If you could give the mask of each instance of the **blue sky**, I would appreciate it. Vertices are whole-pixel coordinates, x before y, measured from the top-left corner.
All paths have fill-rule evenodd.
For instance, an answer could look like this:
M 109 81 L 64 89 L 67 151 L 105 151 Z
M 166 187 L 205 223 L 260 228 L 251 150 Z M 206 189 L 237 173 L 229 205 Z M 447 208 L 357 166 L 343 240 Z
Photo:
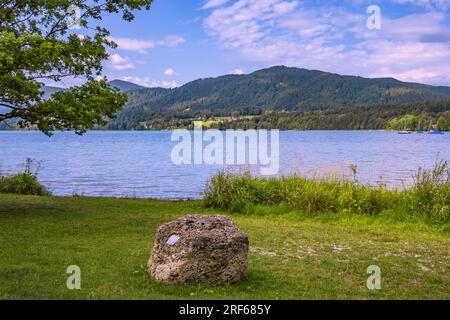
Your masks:
M 137 13 L 134 22 L 123 22 L 117 14 L 104 17 L 102 24 L 110 29 L 113 40 L 120 46 L 111 52 L 111 59 L 104 64 L 104 72 L 108 79 L 120 79 L 127 80 L 146 86 L 176 87 L 199 78 L 216 76 L 231 73 L 249 73 L 259 69 L 275 65 L 285 65 L 367 77 L 394 77 L 400 80 L 450 86 L 450 0 L 343 0 L 339 1 L 250 0 L 154 0 L 151 10 Z M 378 5 L 381 10 L 381 29 L 368 29 L 367 24 L 368 17 L 367 8 L 371 5 Z

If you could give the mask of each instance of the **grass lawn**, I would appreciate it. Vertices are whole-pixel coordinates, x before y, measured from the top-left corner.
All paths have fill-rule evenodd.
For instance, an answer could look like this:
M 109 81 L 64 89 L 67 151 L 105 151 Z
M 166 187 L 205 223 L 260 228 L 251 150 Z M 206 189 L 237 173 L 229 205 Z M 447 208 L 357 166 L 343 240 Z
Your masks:
M 163 223 L 189 213 L 225 213 L 221 211 L 203 208 L 200 202 L 176 202 L 149 200 L 70 197 L 45 197 L 0 195 L 0 299 L 237 299 L 428 299 L 450 299 L 450 266 L 449 259 L 450 237 L 447 229 L 418 222 L 398 222 L 381 217 L 322 215 L 313 217 L 294 212 L 281 215 L 231 214 L 241 230 L 248 233 L 251 247 L 249 255 L 249 276 L 246 281 L 232 286 L 209 286 L 196 284 L 169 286 L 158 284 L 151 279 L 146 270 L 146 265 L 157 227 Z M 367 290 L 366 283 L 368 276 L 366 270 L 369 265 L 379 265 L 382 273 L 382 290 Z M 77 264 L 81 269 L 81 290 L 67 290 L 66 285 L 66 267 Z
M 202 125 L 205 127 L 210 128 L 214 125 L 216 125 L 222 123 L 233 122 L 232 117 L 215 117 L 214 120 L 211 120 L 203 121 Z M 248 116 L 239 116 L 239 119 L 246 119 L 251 120 L 260 116 L 250 115 Z M 194 118 L 193 121 L 195 121 Z

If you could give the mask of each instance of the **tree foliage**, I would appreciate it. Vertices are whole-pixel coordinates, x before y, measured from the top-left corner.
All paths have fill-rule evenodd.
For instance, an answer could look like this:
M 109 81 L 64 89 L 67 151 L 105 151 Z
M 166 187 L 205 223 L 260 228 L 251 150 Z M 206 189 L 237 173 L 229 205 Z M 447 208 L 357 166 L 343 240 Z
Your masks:
M 109 123 L 107 129 L 147 129 L 156 130 L 182 128 L 192 128 L 194 120 L 202 120 L 207 123 L 209 128 L 224 129 L 269 129 L 292 130 L 378 130 L 382 129 L 395 130 L 428 130 L 430 119 L 435 124 L 435 128 L 442 130 L 450 130 L 450 100 L 367 106 L 357 106 L 300 112 L 296 111 L 281 111 L 245 108 L 233 116 L 222 110 L 217 110 L 213 113 L 209 110 L 193 110 L 182 112 L 171 110 L 162 111 L 153 109 L 133 108 L 124 111 L 119 114 L 117 119 Z
M 121 13 L 124 21 L 133 21 L 133 11 L 144 8 L 149 10 L 152 0 L 36 0 L 32 1 L 20 0 L 3 0 L 0 4 L 0 104 L 6 112 L 0 112 L 0 122 L 15 118 L 20 119 L 19 125 L 23 127 L 33 125 L 49 136 L 53 130 L 74 130 L 78 135 L 97 124 L 104 125 L 107 118 L 111 118 L 127 102 L 127 97 L 116 89 L 109 86 L 105 79 L 97 81 L 102 71 L 102 62 L 109 57 L 107 49 L 117 47 L 110 39 L 108 30 L 100 26 L 91 26 L 94 22 L 100 20 L 103 13 Z M 85 80 L 84 85 L 72 87 L 64 92 L 54 93 L 50 99 L 43 99 L 43 82 L 50 81 L 58 82 L 65 78 L 80 78 Z M 83 29 L 85 35 L 81 36 L 71 29 L 69 22 L 73 19 L 73 6 L 79 9 L 80 14 L 76 22 Z

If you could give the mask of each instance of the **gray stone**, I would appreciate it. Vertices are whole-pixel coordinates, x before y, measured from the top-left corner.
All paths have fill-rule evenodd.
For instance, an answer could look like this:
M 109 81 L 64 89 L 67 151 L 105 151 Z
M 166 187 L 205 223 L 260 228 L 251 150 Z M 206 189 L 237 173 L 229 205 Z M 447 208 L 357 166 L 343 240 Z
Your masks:
M 244 279 L 247 274 L 247 257 L 249 245 L 248 236 L 238 230 L 231 218 L 221 215 L 188 215 L 160 226 L 157 232 L 156 238 L 148 265 L 148 271 L 156 281 L 166 283 L 200 282 L 214 284 L 228 284 L 237 282 Z

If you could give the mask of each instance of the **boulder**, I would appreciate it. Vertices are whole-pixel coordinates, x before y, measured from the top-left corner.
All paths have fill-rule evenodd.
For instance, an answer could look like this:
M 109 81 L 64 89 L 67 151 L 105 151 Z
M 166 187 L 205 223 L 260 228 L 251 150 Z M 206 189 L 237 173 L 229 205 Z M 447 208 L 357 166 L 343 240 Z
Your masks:
M 160 226 L 157 232 L 156 238 L 148 265 L 148 271 L 156 281 L 169 284 L 174 283 L 197 282 L 213 284 L 229 284 L 237 282 L 245 278 L 247 274 L 247 257 L 249 245 L 248 236 L 238 230 L 231 218 L 221 215 L 188 215 Z

